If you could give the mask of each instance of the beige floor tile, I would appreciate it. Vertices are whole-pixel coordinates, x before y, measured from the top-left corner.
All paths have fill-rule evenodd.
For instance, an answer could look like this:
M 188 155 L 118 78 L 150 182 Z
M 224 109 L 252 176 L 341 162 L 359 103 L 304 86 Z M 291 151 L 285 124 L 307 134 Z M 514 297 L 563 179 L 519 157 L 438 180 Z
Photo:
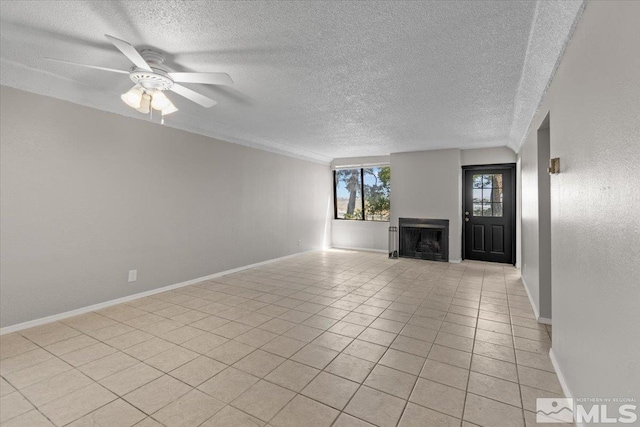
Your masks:
M 77 367 L 107 356 L 117 351 L 117 350 L 103 343 L 99 343 L 62 355 L 60 358 L 71 365 Z
M 514 337 L 515 347 L 517 350 L 521 350 L 525 351 L 532 352 L 544 355 L 548 355 L 551 347 L 551 342 L 545 342 L 518 337 Z
M 232 321 L 221 326 L 211 331 L 212 333 L 231 339 L 235 338 L 252 329 L 252 327 L 236 322 Z
M 486 319 L 479 319 L 477 327 L 480 329 L 489 331 L 499 333 L 510 335 L 512 332 L 511 325 L 508 323 L 500 322 L 492 320 Z
M 290 359 L 318 369 L 324 369 L 339 353 L 336 351 L 323 347 L 309 344 L 294 355 Z
M 327 330 L 330 332 L 338 334 L 352 338 L 355 338 L 362 332 L 367 328 L 364 326 L 354 324 L 344 321 L 339 321 Z
M 101 385 L 120 396 L 122 396 L 158 378 L 164 374 L 162 372 L 143 363 L 138 363 L 138 364 L 98 381 Z
M 377 365 L 370 374 L 364 383 L 365 385 L 387 393 L 407 400 L 417 379 L 417 375 L 412 375 L 381 365 Z
M 91 346 L 98 343 L 99 341 L 87 335 L 82 334 L 72 338 L 55 343 L 45 347 L 46 350 L 57 356 L 61 356 L 68 353 Z
M 359 383 L 363 382 L 369 374 L 375 365 L 375 363 L 353 356 L 347 354 L 341 353 L 324 369 L 328 372 L 340 376 Z
M 308 344 L 302 341 L 297 340 L 283 336 L 278 336 L 278 337 L 269 342 L 261 347 L 261 349 L 266 351 L 286 358 L 290 357 L 302 348 Z
M 197 337 L 208 332 L 188 326 L 181 327 L 160 335 L 160 338 L 164 339 L 175 344 L 181 344 L 189 340 Z
M 529 411 L 536 412 L 536 399 L 541 398 L 559 398 L 564 397 L 563 395 L 543 390 L 538 389 L 523 385 L 520 385 L 520 391 L 523 405 L 522 405 L 524 409 Z
M 337 420 L 333 425 L 333 427 L 370 427 L 374 425 L 345 413 L 341 413 Z
M 343 409 L 359 387 L 359 384 L 337 376 L 324 372 L 322 372 L 302 390 L 301 394 L 316 400 L 339 410 Z
M 463 419 L 467 421 L 481 426 L 504 427 L 524 427 L 523 413 L 522 409 L 473 394 L 468 393 L 466 399 Z
M 194 387 L 196 387 L 220 372 L 225 369 L 226 369 L 227 365 L 212 359 L 205 356 L 200 356 L 170 372 L 170 375 Z
M 312 344 L 328 348 L 339 352 L 343 350 L 354 340 L 352 338 L 330 332 L 325 332 L 313 341 L 312 340 Z
M 204 354 L 225 343 L 229 341 L 228 339 L 211 333 L 205 332 L 203 334 L 182 343 L 181 346 L 183 347 L 201 354 Z
M 198 390 L 193 390 L 186 394 L 154 413 L 153 417 L 168 427 L 185 427 L 198 426 L 217 412 L 223 408 L 225 404 L 217 400 Z
M 420 405 L 457 418 L 462 418 L 465 398 L 465 391 L 461 390 L 442 384 L 421 378 L 418 380 L 409 400 Z
M 152 339 L 153 335 L 147 333 L 142 331 L 137 330 L 133 330 L 133 331 L 107 339 L 105 343 L 112 347 L 122 350 Z
M 401 415 L 405 405 L 405 401 L 396 397 L 390 395 L 364 386 L 362 386 L 354 396 L 345 409 L 345 412 L 356 417 L 374 424 L 381 427 L 392 427 L 396 425 Z
M 274 333 L 261 329 L 255 328 L 235 338 L 236 341 L 258 348 L 268 343 L 274 339 L 278 337 L 278 335 Z
M 320 372 L 319 370 L 311 367 L 291 360 L 287 360 L 266 376 L 265 380 L 294 391 L 299 392 Z
M 266 423 L 241 411 L 231 406 L 227 406 L 203 423 L 200 427 L 263 427 Z
M 32 410 L 13 418 L 7 421 L 2 424 L 3 427 L 55 427 L 43 414 L 36 410 Z
M 271 420 L 270 425 L 277 427 L 298 427 L 302 425 L 312 427 L 330 427 L 339 414 L 339 411 L 300 395 L 298 395 L 290 402 Z
M 358 339 L 356 339 L 348 346 L 343 350 L 343 353 L 373 362 L 375 363 L 379 361 L 386 351 L 387 347 Z
M 265 330 L 278 334 L 282 334 L 295 327 L 296 323 L 281 319 L 277 318 L 268 321 L 260 325 L 259 328 Z
M 151 339 L 122 350 L 124 352 L 139 360 L 144 361 L 175 347 L 176 345 L 160 338 L 155 337 Z
M 169 376 L 165 375 L 123 396 L 125 400 L 149 415 L 155 412 L 187 393 L 193 388 Z
M 68 339 L 81 334 L 81 332 L 66 325 L 60 322 L 56 322 L 32 328 L 27 329 L 19 332 L 20 334 L 36 344 L 43 347 L 54 343 Z
M 205 355 L 226 364 L 230 365 L 243 358 L 255 350 L 255 348 L 239 342 L 232 340 L 221 345 L 206 353 Z
M 95 427 L 99 426 L 110 427 L 129 427 L 135 425 L 146 417 L 144 413 L 140 411 L 121 399 L 118 399 L 86 415 L 70 424 L 69 427 Z
M 397 335 L 397 334 L 376 329 L 369 327 L 358 336 L 358 340 L 365 341 L 379 345 L 387 347 L 393 342 Z
M 520 384 L 547 391 L 558 394 L 563 394 L 562 389 L 556 374 L 550 372 L 522 366 L 518 366 L 518 372 Z
M 438 333 L 437 330 L 427 328 L 420 326 L 409 324 L 407 324 L 400 333 L 400 335 L 428 342 L 432 342 L 435 340 Z
M 516 357 L 518 365 L 525 366 L 550 372 L 555 373 L 555 370 L 548 354 L 541 354 L 529 352 L 528 351 L 516 350 Z
M 478 354 L 485 356 L 512 363 L 516 362 L 514 348 L 506 347 L 490 343 L 481 341 L 476 341 L 474 346 L 473 353 Z
M 138 363 L 138 360 L 122 352 L 117 352 L 81 366 L 78 369 L 91 378 L 96 381 L 126 369 Z
M 210 316 L 192 323 L 189 325 L 192 327 L 206 331 L 211 332 L 220 327 L 230 322 L 226 319 L 215 316 Z
M 15 391 L 17 390 L 11 386 L 5 379 L 0 377 L 0 397 L 4 396 Z
M 469 369 L 471 361 L 472 353 L 438 345 L 433 345 L 428 355 L 428 359 L 442 362 L 466 369 Z
M 15 387 L 19 389 L 24 388 L 62 373 L 73 369 L 73 367 L 60 359 L 53 358 L 44 362 L 13 372 L 7 374 L 3 374 L 6 379 Z
M 35 408 L 18 392 L 12 392 L 0 398 L 0 422 L 4 422 L 15 417 L 30 411 Z
M 22 393 L 30 402 L 39 407 L 47 403 L 64 396 L 79 389 L 87 387 L 93 383 L 91 379 L 79 371 L 74 369 L 47 379 L 22 389 Z
M 475 354 L 472 359 L 471 370 L 480 373 L 496 377 L 513 382 L 518 382 L 517 370 L 515 364 Z
M 476 341 L 480 341 L 507 347 L 513 348 L 513 336 L 504 334 L 483 330 L 477 330 L 475 337 Z
M 12 372 L 16 372 L 29 367 L 36 365 L 54 358 L 51 353 L 40 348 L 35 349 L 9 357 L 0 361 L 0 373 L 5 376 Z
M 337 320 L 330 318 L 318 315 L 314 315 L 302 322 L 302 325 L 308 326 L 323 330 L 327 330 L 337 322 Z
M 73 392 L 46 404 L 38 409 L 55 424 L 59 426 L 65 425 L 99 408 L 116 399 L 118 397 L 98 384 L 94 383 L 86 387 Z
M 409 402 L 398 425 L 400 427 L 425 427 L 429 426 L 448 427 L 458 427 L 460 424 L 460 420 L 458 419 Z
M 233 367 L 258 377 L 262 378 L 286 360 L 279 356 L 258 349 L 234 364 Z
M 295 393 L 282 387 L 281 387 L 262 380 L 252 386 L 230 404 L 235 407 L 243 411 L 264 421 L 268 421 L 280 411 L 295 395 Z
M 309 343 L 315 339 L 323 333 L 323 331 L 318 329 L 307 326 L 302 325 L 298 325 L 284 333 L 284 336 Z
M 0 359 L 4 359 L 38 349 L 38 346 L 17 333 L 5 334 L 7 335 L 0 336 Z
M 394 341 L 391 345 L 391 348 L 402 351 L 422 357 L 427 357 L 432 346 L 432 343 L 409 337 L 400 335 Z
M 197 388 L 200 390 L 222 402 L 229 403 L 235 399 L 252 386 L 259 381 L 259 378 L 231 367 L 229 367 L 203 383 Z
M 388 349 L 382 358 L 380 359 L 379 364 L 389 367 L 414 375 L 419 375 L 425 361 L 425 358 L 403 352 L 393 349 Z
M 150 417 L 148 417 L 136 424 L 135 425 L 134 427 L 164 427 L 164 426 Z
M 467 391 L 469 392 L 515 406 L 522 407 L 520 393 L 518 384 L 494 377 L 471 371 Z
M 462 390 L 466 390 L 468 380 L 469 372 L 468 370 L 444 363 L 427 359 L 423 368 L 420 374 L 421 377 L 437 382 L 457 388 Z
M 131 326 L 120 323 L 115 323 L 117 324 L 107 326 L 102 328 L 84 332 L 89 336 L 103 342 L 109 339 L 134 331 L 135 329 Z
M 150 358 L 145 360 L 145 363 L 164 372 L 169 372 L 185 364 L 199 356 L 199 354 L 187 349 L 177 346 L 158 354 Z

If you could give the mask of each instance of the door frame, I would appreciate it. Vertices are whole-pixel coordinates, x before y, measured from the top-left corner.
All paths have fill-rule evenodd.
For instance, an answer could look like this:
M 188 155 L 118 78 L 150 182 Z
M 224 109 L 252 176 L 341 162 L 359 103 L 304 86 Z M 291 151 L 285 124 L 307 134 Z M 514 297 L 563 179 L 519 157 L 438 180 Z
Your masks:
M 462 216 L 462 245 L 461 243 L 462 251 L 461 257 L 463 261 L 466 255 L 465 238 L 466 233 L 465 232 L 466 222 L 464 221 L 466 208 L 465 204 L 466 178 L 466 172 L 468 171 L 494 169 L 511 170 L 511 184 L 512 190 L 510 195 L 511 197 L 511 209 L 512 213 L 511 218 L 512 236 L 511 240 L 512 246 L 512 257 L 511 264 L 516 265 L 516 220 L 517 216 L 516 207 L 517 206 L 516 201 L 517 190 L 516 186 L 517 182 L 516 171 L 516 163 L 504 163 L 502 164 L 492 164 L 474 165 L 462 166 L 462 202 L 461 200 L 462 210 L 461 212 Z

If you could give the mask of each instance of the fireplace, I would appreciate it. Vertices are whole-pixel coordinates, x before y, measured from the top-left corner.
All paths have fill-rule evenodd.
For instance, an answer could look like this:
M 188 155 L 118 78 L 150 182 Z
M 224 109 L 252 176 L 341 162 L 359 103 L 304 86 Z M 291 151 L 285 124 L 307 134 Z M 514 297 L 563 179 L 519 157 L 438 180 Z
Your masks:
M 448 241 L 449 233 L 448 229 L 449 225 L 449 220 L 433 219 L 399 218 L 399 256 L 403 257 L 448 262 L 449 254 Z

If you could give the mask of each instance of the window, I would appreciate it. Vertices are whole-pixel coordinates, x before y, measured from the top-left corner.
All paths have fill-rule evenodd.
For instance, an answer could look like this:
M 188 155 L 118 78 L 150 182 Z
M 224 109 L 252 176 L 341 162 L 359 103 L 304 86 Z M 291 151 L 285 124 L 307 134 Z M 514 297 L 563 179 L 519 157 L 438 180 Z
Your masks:
M 503 174 L 473 174 L 473 216 L 483 217 L 503 217 L 503 190 L 502 186 L 503 178 Z
M 390 168 L 386 166 L 351 169 L 339 169 L 334 171 L 335 219 L 380 221 L 389 221 L 390 207 L 389 197 L 390 193 Z

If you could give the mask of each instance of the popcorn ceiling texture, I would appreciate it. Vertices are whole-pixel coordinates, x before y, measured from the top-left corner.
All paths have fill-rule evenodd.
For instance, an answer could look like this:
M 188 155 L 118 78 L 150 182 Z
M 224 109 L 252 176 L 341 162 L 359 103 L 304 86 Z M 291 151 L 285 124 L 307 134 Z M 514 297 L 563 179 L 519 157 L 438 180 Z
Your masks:
M 176 70 L 228 72 L 236 83 L 229 87 L 187 85 L 220 102 L 211 109 L 204 109 L 176 95 L 169 95 L 181 111 L 167 119 L 166 125 L 233 142 L 326 162 L 334 158 L 444 148 L 519 147 L 582 6 L 582 1 L 546 2 L 220 2 L 134 1 L 95 2 L 1 1 L 1 84 L 144 120 L 148 118 L 125 106 L 118 97 L 132 85 L 126 76 L 44 61 L 48 57 L 127 70 L 131 63 L 102 37 L 106 33 L 128 41 L 138 48 L 151 47 L 167 52 L 166 65 Z

